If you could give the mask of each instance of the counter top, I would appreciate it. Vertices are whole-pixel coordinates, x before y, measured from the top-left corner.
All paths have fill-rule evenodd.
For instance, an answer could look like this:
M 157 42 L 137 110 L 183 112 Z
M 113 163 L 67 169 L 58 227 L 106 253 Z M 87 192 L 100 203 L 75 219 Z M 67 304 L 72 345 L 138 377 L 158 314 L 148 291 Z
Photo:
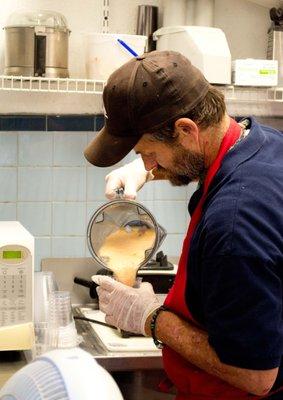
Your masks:
M 26 365 L 26 361 L 22 352 L 0 352 L 0 388 L 4 387 L 3 386 L 10 377 L 21 368 Z
M 83 340 L 80 347 L 93 355 L 93 356 L 102 367 L 111 372 L 115 371 L 158 370 L 163 369 L 162 359 L 162 355 L 161 351 L 149 352 L 143 352 L 139 351 L 135 352 L 120 352 L 110 353 L 105 350 L 96 334 L 92 328 L 89 322 L 81 320 L 76 320 L 77 333 L 82 336 Z M 73 315 L 83 316 L 78 305 L 77 307 L 73 307 Z

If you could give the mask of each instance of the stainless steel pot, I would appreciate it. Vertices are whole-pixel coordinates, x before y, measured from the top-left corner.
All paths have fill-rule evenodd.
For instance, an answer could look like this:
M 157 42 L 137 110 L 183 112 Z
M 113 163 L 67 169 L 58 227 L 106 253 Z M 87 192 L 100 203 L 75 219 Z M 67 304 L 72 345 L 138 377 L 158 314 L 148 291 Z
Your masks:
M 69 76 L 68 67 L 68 46 L 70 30 L 68 29 L 66 20 L 61 14 L 48 11 L 38 11 L 34 12 L 19 12 L 11 15 L 5 28 L 5 75 L 60 77 L 64 78 Z

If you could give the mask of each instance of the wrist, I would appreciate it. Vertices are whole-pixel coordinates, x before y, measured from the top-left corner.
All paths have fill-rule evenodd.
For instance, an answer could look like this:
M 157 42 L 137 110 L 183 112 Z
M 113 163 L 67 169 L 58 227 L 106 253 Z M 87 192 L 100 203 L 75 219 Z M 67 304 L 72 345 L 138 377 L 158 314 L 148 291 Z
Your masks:
M 151 312 L 148 316 L 145 322 L 144 333 L 145 331 L 145 336 L 151 336 L 151 323 L 152 317 L 155 311 L 155 310 Z

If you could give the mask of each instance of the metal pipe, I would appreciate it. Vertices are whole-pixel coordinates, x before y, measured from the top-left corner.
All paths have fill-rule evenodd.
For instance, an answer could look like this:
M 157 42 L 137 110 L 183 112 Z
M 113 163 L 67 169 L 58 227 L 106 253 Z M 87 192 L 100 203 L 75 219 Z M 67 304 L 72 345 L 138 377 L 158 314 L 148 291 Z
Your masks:
M 195 7 L 195 19 L 194 23 L 196 26 L 200 26 L 213 27 L 214 25 L 214 19 L 215 1 L 213 0 L 196 0 Z

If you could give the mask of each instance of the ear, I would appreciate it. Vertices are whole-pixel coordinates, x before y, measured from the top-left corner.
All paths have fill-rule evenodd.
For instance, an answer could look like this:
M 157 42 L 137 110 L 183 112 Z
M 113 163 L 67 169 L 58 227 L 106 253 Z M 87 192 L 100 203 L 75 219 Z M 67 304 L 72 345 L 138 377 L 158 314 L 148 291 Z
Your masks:
M 175 131 L 178 135 L 179 141 L 185 148 L 189 144 L 194 143 L 198 144 L 199 142 L 199 131 L 198 127 L 195 122 L 188 118 L 179 118 L 175 123 Z

